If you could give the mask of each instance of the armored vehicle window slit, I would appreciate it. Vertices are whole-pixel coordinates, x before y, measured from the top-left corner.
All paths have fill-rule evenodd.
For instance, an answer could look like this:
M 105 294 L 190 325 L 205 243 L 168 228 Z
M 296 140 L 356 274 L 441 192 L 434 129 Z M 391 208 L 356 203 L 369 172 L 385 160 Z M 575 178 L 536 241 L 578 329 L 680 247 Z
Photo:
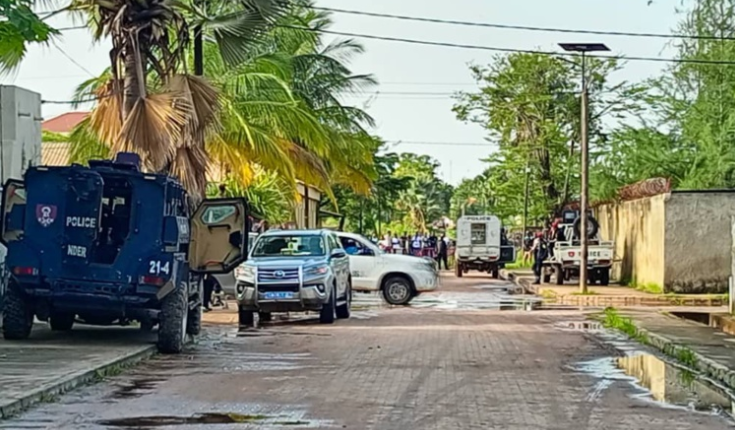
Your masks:
M 132 189 L 129 183 L 125 178 L 105 177 L 101 213 L 101 219 L 99 233 L 94 254 L 94 262 L 101 264 L 113 264 L 131 231 L 132 211 Z

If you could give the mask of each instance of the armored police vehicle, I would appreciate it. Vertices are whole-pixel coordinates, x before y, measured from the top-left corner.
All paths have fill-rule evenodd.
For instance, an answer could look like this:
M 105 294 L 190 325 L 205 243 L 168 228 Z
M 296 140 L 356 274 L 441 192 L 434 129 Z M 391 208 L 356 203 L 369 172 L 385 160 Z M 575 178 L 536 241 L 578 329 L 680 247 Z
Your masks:
M 196 335 L 200 332 L 202 300 L 202 275 L 227 273 L 244 261 L 247 253 L 247 231 L 248 207 L 244 199 L 225 199 L 205 200 L 193 211 L 188 196 L 181 184 L 169 176 L 141 172 L 138 155 L 121 153 L 113 160 L 90 161 L 89 166 L 33 167 L 26 172 L 23 181 L 9 180 L 4 187 L 2 200 L 1 241 L 7 248 L 6 266 L 10 273 L 5 299 L 2 330 L 6 339 L 19 340 L 29 338 L 35 318 L 49 323 L 52 330 L 69 331 L 75 322 L 96 325 L 128 324 L 137 320 L 147 331 L 158 325 L 158 348 L 163 353 L 177 353 L 182 350 L 187 335 Z

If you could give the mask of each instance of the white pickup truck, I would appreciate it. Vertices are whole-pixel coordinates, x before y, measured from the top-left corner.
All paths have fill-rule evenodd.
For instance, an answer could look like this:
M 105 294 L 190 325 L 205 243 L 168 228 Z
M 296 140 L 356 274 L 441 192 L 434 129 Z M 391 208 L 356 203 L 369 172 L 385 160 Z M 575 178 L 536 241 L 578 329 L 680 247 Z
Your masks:
M 395 305 L 406 305 L 416 296 L 421 293 L 435 290 L 438 286 L 439 278 L 435 263 L 431 260 L 419 257 L 404 255 L 385 253 L 363 236 L 357 234 L 342 232 L 336 232 L 342 246 L 349 256 L 352 285 L 354 291 L 376 292 L 380 291 L 388 303 Z
M 563 232 L 564 240 L 557 240 L 553 248 L 551 256 L 544 262 L 543 281 L 549 283 L 553 274 L 555 284 L 560 285 L 574 277 L 578 277 L 581 260 L 581 246 L 578 239 L 579 235 L 579 222 L 578 218 L 571 222 L 571 214 L 565 214 L 565 221 L 558 226 Z M 588 283 L 593 284 L 598 283 L 604 286 L 610 285 L 610 272 L 614 257 L 614 242 L 601 240 L 599 234 L 599 226 L 594 218 L 590 217 L 588 225 Z

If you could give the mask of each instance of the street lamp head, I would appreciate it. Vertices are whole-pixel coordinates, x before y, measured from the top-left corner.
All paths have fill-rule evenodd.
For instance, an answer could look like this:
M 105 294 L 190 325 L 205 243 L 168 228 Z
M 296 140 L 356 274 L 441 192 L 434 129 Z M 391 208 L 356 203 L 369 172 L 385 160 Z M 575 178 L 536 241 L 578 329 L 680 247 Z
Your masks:
M 559 45 L 564 51 L 571 52 L 576 52 L 585 53 L 594 52 L 611 51 L 605 44 L 599 43 L 559 43 Z

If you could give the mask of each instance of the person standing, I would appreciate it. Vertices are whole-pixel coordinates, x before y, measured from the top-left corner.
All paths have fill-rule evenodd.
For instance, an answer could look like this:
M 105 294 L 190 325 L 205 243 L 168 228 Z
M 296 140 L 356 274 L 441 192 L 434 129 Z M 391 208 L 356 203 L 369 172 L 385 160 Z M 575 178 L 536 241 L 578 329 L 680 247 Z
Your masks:
M 538 286 L 541 282 L 541 278 L 543 269 L 543 262 L 548 256 L 548 243 L 546 240 L 546 229 L 542 232 L 538 232 L 534 240 L 532 248 L 532 252 L 534 256 L 533 273 L 534 271 L 535 279 L 534 284 Z
M 203 281 L 204 282 L 203 289 L 203 307 L 205 312 L 211 311 L 211 307 L 212 296 L 215 289 L 218 285 L 216 278 L 210 274 L 206 274 Z
M 437 257 L 436 257 L 439 269 L 441 271 L 442 261 L 446 270 L 450 269 L 448 268 L 448 262 L 449 240 L 444 233 L 439 240 L 438 243 Z
M 525 236 L 523 240 L 523 254 L 522 261 L 524 265 L 532 260 L 532 249 L 534 242 L 534 236 L 530 230 L 525 232 Z

